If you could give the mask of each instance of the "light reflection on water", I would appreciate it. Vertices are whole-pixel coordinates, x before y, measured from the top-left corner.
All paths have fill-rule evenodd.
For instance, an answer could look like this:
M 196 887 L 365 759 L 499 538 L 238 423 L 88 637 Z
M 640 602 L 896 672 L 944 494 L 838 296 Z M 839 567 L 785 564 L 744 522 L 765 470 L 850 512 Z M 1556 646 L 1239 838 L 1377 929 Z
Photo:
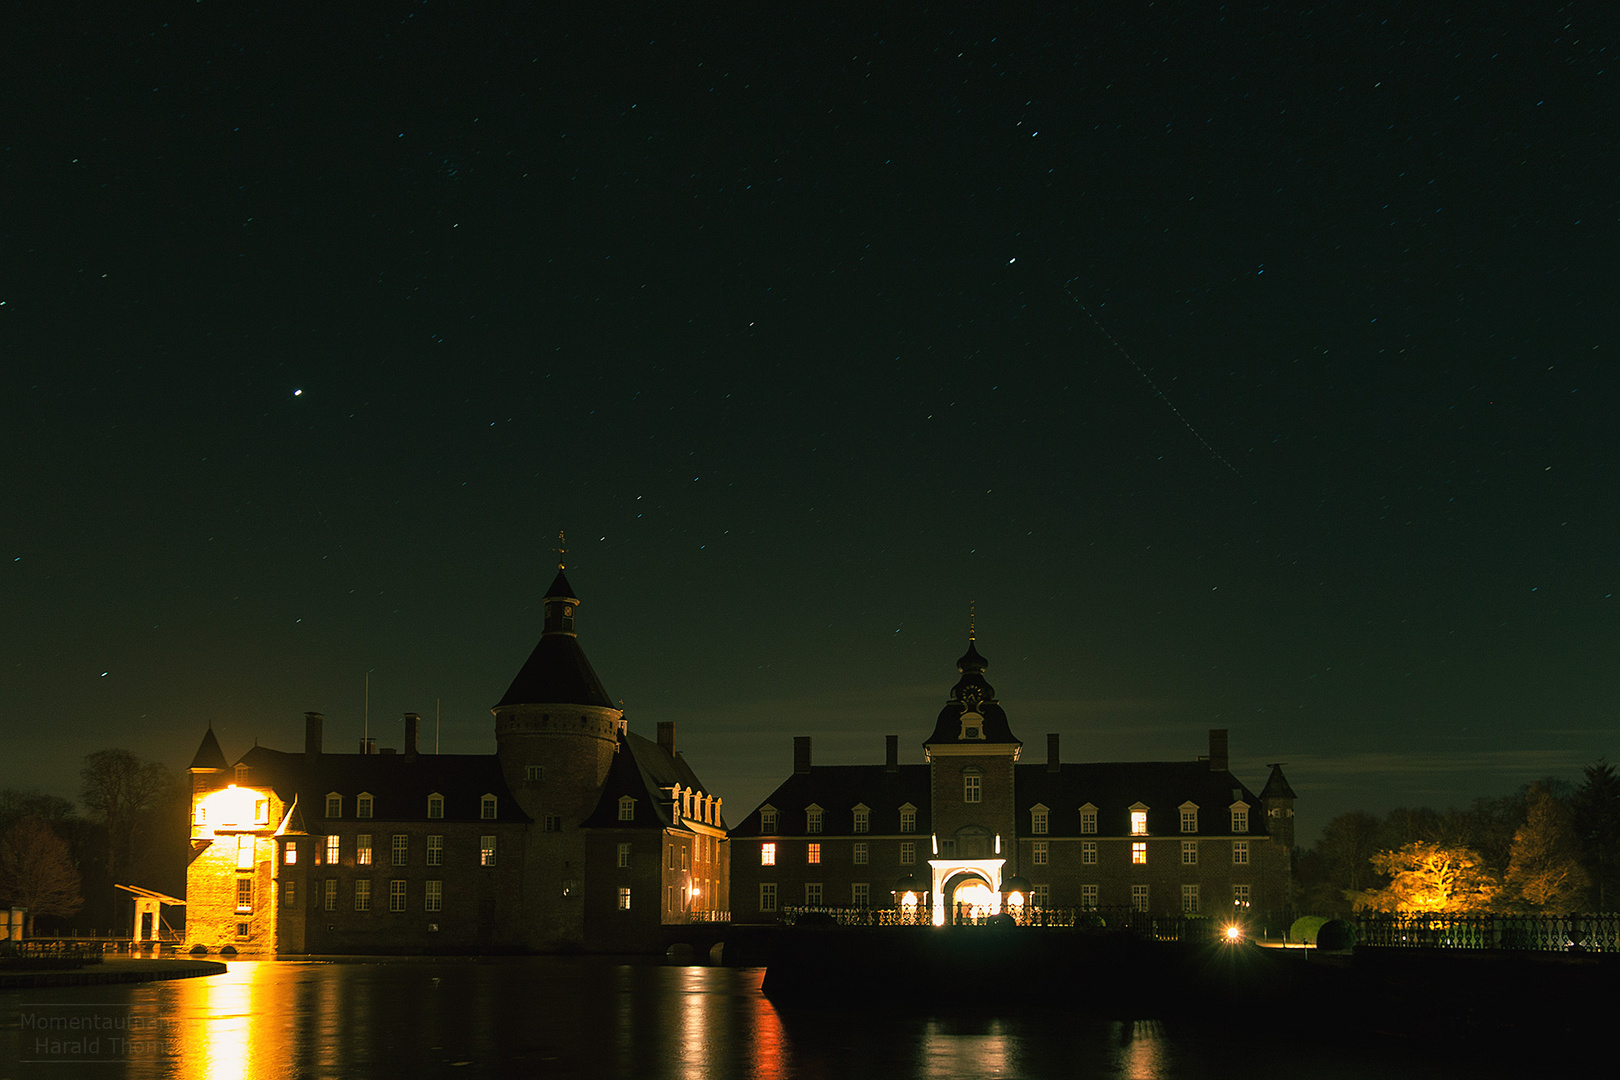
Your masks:
M 489 960 L 415 959 L 233 963 L 224 975 L 163 983 L 0 992 L 0 1076 L 218 1079 L 298 1077 L 625 1077 L 691 1080 L 881 1077 L 1104 1077 L 1146 1080 L 1285 1074 L 1300 1078 L 1512 1075 L 1522 1068 L 1501 1061 L 1502 1072 L 1460 1059 L 1444 1047 L 1364 1045 L 1352 1038 L 1334 1047 L 1269 1038 L 1262 1014 L 1235 1030 L 1185 1029 L 1152 1020 L 1125 1021 L 1069 1015 L 1053 1008 L 992 1016 L 971 1007 L 972 988 L 964 988 L 962 1007 L 931 1014 L 894 1008 L 908 993 L 903 975 L 887 986 L 853 986 L 835 1009 L 778 1008 L 759 993 L 762 970 L 629 964 L 581 957 Z M 118 1012 L 162 1025 L 171 1053 L 127 1053 L 93 1066 L 38 1051 L 24 1016 L 42 1009 L 88 1014 Z

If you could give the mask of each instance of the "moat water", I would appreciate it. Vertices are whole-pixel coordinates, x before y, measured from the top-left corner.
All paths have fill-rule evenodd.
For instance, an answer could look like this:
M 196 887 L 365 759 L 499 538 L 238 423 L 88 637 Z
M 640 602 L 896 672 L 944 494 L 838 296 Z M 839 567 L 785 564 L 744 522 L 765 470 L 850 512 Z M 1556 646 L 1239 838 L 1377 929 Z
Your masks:
M 961 1008 L 922 1011 L 906 1007 L 906 981 L 849 987 L 845 999 L 814 1008 L 775 1005 L 759 992 L 764 970 L 617 962 L 596 958 L 517 958 L 491 960 L 423 959 L 233 962 L 225 974 L 158 983 L 0 992 L 0 1077 L 170 1077 L 191 1080 L 390 1077 L 723 1078 L 1221 1078 L 1518 1077 L 1540 1074 L 1550 1062 L 1499 1053 L 1484 1039 L 1449 1045 L 1339 1029 L 1325 1016 L 1319 1032 L 1276 1031 L 1259 1012 L 1238 1028 L 1076 1016 L 1055 1005 L 988 1014 L 972 1007 L 973 987 L 963 986 Z

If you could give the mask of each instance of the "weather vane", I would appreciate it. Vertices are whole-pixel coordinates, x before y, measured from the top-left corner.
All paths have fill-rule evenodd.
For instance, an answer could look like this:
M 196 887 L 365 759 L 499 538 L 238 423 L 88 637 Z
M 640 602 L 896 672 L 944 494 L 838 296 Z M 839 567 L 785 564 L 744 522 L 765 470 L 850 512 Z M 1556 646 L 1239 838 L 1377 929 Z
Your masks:
M 568 551 L 563 530 L 559 530 L 558 537 L 558 545 L 555 549 L 558 557 L 558 566 L 559 572 L 565 568 L 564 561 L 564 557 Z
M 976 640 L 976 630 L 975 626 L 976 616 L 976 602 L 970 599 L 970 631 L 969 633 L 970 641 Z

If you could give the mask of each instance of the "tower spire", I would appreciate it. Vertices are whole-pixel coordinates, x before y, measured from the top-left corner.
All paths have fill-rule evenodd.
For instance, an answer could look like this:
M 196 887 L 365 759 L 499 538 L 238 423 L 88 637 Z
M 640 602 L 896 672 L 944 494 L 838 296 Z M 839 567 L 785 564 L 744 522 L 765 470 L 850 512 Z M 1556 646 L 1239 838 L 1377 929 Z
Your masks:
M 563 529 L 558 532 L 558 546 L 554 549 L 558 557 L 558 570 L 561 571 L 565 569 L 565 557 L 568 551 L 565 537 Z
M 970 600 L 970 617 L 969 638 L 972 643 L 976 638 L 976 601 Z

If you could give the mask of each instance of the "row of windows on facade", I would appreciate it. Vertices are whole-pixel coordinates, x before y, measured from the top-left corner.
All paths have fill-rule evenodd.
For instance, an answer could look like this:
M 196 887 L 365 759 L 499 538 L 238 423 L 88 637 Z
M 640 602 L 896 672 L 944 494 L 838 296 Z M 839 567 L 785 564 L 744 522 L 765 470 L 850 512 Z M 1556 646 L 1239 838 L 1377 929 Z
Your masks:
M 1051 829 L 1051 808 L 1038 804 L 1030 810 L 1032 835 L 1046 835 Z M 1249 805 L 1240 801 L 1229 807 L 1231 832 L 1242 833 L 1249 832 Z M 1189 802 L 1180 807 L 1180 832 L 1196 834 L 1199 830 L 1199 806 Z M 1147 823 L 1148 807 L 1140 802 L 1130 808 L 1130 835 L 1149 835 Z M 1098 807 L 1088 803 L 1079 808 L 1080 833 L 1096 834 L 1098 830 Z M 806 809 L 806 832 L 812 834 L 824 832 L 825 809 L 812 803 Z M 870 808 L 859 804 L 852 808 L 852 832 L 857 834 L 870 832 Z M 774 807 L 766 806 L 761 809 L 761 831 L 766 834 L 777 832 L 780 816 Z M 900 807 L 900 833 L 916 832 L 916 808 L 909 803 Z M 964 777 L 964 802 L 975 803 L 980 801 L 980 777 L 972 774 Z
M 695 846 L 691 850 L 684 844 L 670 844 L 667 849 L 668 869 L 688 870 L 689 854 L 694 862 L 700 864 L 714 862 L 718 857 L 719 838 L 705 836 L 700 834 L 695 837 Z M 617 867 L 629 869 L 632 865 L 633 844 L 628 842 L 619 842 L 617 846 Z M 677 867 L 677 851 L 679 864 Z
M 1200 840 L 1180 841 L 1180 865 L 1198 865 Z M 1232 865 L 1248 865 L 1250 860 L 1250 840 L 1230 841 Z M 779 842 L 766 840 L 760 844 L 760 865 L 765 866 L 778 865 Z M 1031 841 L 1031 860 L 1034 865 L 1049 865 L 1050 841 Z M 1080 841 L 1081 864 L 1094 866 L 1098 861 L 1098 841 Z M 856 841 L 851 845 L 853 865 L 867 865 L 871 859 L 868 842 Z M 1136 841 L 1130 845 L 1130 862 L 1137 865 L 1145 865 L 1148 861 L 1148 842 Z M 806 865 L 822 864 L 823 845 L 817 841 L 804 844 Z M 916 842 L 904 841 L 899 844 L 899 863 L 908 865 L 916 863 Z M 955 854 L 953 841 L 943 841 L 941 846 L 949 846 L 944 854 Z M 1217 841 L 1202 841 L 1207 844 Z
M 236 885 L 236 914 L 251 914 L 254 909 L 254 883 L 251 877 L 238 877 Z M 388 882 L 388 911 L 403 912 L 408 910 L 408 883 L 406 879 L 393 879 Z M 423 910 L 430 912 L 442 911 L 443 906 L 443 880 L 428 880 L 423 883 Z M 372 882 L 368 879 L 358 879 L 353 884 L 353 898 L 354 910 L 368 913 L 372 908 Z M 335 879 L 326 879 L 319 883 L 321 906 L 326 911 L 337 911 L 339 882 Z M 284 909 L 295 907 L 298 900 L 296 880 L 285 880 L 281 882 L 282 894 L 281 902 Z
M 355 818 L 360 819 L 372 819 L 375 815 L 375 798 L 370 792 L 361 792 L 355 798 Z M 445 814 L 445 796 L 439 793 L 430 793 L 426 799 L 425 812 L 428 820 L 444 819 Z M 479 798 L 479 818 L 492 821 L 498 817 L 498 796 L 487 792 Z M 344 795 L 333 792 L 327 795 L 325 801 L 325 818 L 330 819 L 343 818 Z
M 336 834 L 324 837 L 324 842 L 315 841 L 316 864 L 337 865 L 342 861 L 342 839 Z M 355 866 L 372 865 L 375 859 L 372 834 L 356 834 L 353 850 Z M 445 836 L 437 834 L 426 836 L 424 864 L 428 866 L 444 865 L 445 851 Z M 393 834 L 389 850 L 391 866 L 409 865 L 410 839 L 409 834 Z M 255 861 L 254 837 L 243 835 L 237 837 L 237 868 L 243 870 L 253 869 Z M 497 836 L 485 835 L 479 838 L 479 866 L 496 866 Z M 289 840 L 283 844 L 281 858 L 284 865 L 296 865 L 299 857 L 299 841 Z
M 1181 911 L 1196 915 L 1202 911 L 1202 890 L 1199 883 L 1181 884 Z M 759 910 L 763 912 L 777 912 L 781 893 L 777 883 L 760 883 L 759 888 Z M 804 907 L 821 907 L 827 903 L 823 883 L 805 883 L 804 888 Z M 852 883 L 849 904 L 856 908 L 869 908 L 871 904 L 871 887 L 869 883 Z M 1051 904 L 1051 886 L 1047 884 L 1033 884 L 1027 905 L 1034 908 L 1048 908 Z M 1100 885 L 1083 883 L 1080 887 L 1080 908 L 1095 909 L 1099 907 Z M 1131 903 L 1136 910 L 1149 911 L 1151 892 L 1148 884 L 1131 885 Z M 1231 905 L 1241 910 L 1250 906 L 1252 888 L 1247 884 L 1235 884 L 1231 886 Z

